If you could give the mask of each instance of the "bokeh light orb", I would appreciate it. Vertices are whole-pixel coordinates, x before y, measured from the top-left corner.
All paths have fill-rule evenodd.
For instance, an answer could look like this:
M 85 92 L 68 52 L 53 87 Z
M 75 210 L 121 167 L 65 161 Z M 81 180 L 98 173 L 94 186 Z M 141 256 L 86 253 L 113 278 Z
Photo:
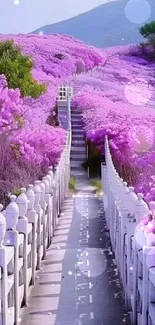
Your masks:
M 154 136 L 153 131 L 149 128 L 145 126 L 142 126 L 138 125 L 140 126 L 135 126 L 130 129 L 129 134 L 128 133 L 132 147 L 135 152 L 140 153 L 149 151 L 152 147 L 154 143 Z
M 81 273 L 85 274 L 85 270 L 89 270 L 90 274 L 90 277 L 97 277 L 105 272 L 107 265 L 107 260 L 104 252 L 103 249 L 97 248 L 87 248 L 87 249 L 83 251 L 80 255 L 79 260 L 80 260 L 80 264 L 78 264 L 78 268 L 80 269 Z M 87 258 L 89 261 L 89 266 L 87 266 Z
M 148 82 L 141 78 L 136 78 L 132 80 L 125 86 L 125 95 L 128 102 L 134 105 L 139 106 L 144 105 L 151 99 L 152 95 L 152 88 L 148 83 Z
M 125 14 L 128 20 L 133 23 L 137 24 L 141 24 L 146 22 L 150 16 L 151 12 L 151 8 L 150 5 L 147 0 L 129 0 L 126 5 L 125 8 Z

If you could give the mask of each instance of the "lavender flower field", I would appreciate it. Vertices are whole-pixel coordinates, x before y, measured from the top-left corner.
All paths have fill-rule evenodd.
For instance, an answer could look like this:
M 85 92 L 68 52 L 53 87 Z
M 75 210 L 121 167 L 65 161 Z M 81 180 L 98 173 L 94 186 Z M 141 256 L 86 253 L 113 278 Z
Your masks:
M 39 98 L 35 98 L 28 96 L 23 97 L 19 89 L 9 89 L 5 75 L 0 75 L 0 102 L 1 106 L 0 115 L 0 131 L 1 135 L 0 146 L 0 202 L 5 204 L 6 197 L 10 191 L 16 191 L 22 186 L 26 186 L 30 183 L 46 174 L 48 166 L 56 164 L 59 160 L 65 140 L 66 136 L 65 130 L 59 127 L 54 127 L 48 124 L 47 120 L 53 116 L 53 111 L 56 103 L 57 91 L 57 87 L 67 80 L 68 77 L 77 72 L 81 64 L 87 71 L 100 63 L 104 62 L 104 56 L 102 52 L 92 47 L 87 47 L 82 43 L 69 36 L 62 36 L 56 35 L 39 37 L 41 36 L 31 35 L 26 36 L 22 35 L 15 36 L 11 35 L 4 36 L 0 35 L 0 41 L 13 40 L 14 44 L 20 47 L 23 54 L 32 58 L 33 64 L 32 74 L 33 78 L 41 84 L 46 84 L 47 90 Z
M 155 89 L 154 69 L 155 63 L 147 60 L 147 56 L 144 58 L 139 45 L 120 47 L 103 50 L 103 53 L 106 59 L 104 66 L 98 67 L 92 74 L 88 73 L 84 76 L 79 76 L 75 82 L 75 86 L 81 89 L 80 95 L 78 92 L 74 97 L 73 106 L 82 110 L 86 134 L 88 139 L 97 145 L 100 151 L 103 152 L 103 143 L 106 135 L 108 135 L 110 147 L 113 154 L 113 158 L 116 168 L 123 179 L 127 181 L 130 185 L 135 186 L 136 192 L 142 192 L 145 196 L 146 201 L 154 200 L 155 194 L 154 171 L 155 143 L 154 145 L 155 127 L 154 93 Z

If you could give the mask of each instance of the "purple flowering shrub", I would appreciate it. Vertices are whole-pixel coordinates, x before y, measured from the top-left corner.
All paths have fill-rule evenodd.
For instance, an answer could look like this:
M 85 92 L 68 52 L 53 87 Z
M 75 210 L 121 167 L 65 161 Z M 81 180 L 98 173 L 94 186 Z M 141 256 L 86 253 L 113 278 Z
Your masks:
M 27 186 L 31 183 L 33 183 L 36 179 L 40 179 L 46 174 L 48 169 L 48 165 L 44 165 L 40 166 L 34 163 L 33 161 L 29 162 L 25 161 L 22 156 L 19 156 L 18 151 L 19 150 L 15 151 L 15 148 L 12 147 L 10 138 L 5 133 L 0 135 L 0 202 L 5 205 L 8 203 L 8 198 L 7 194 L 10 192 L 15 191 L 22 187 Z
M 8 203 L 7 194 L 11 191 L 17 190 L 21 187 L 26 186 L 30 183 L 34 182 L 34 180 L 39 179 L 47 172 L 49 165 L 57 164 L 60 157 L 65 140 L 66 135 L 65 130 L 59 128 L 55 128 L 45 124 L 45 121 L 41 126 L 42 120 L 36 125 L 35 116 L 30 118 L 28 113 L 29 109 L 24 103 L 24 101 L 21 97 L 19 89 L 8 89 L 6 79 L 2 76 L 0 79 L 0 202 L 4 204 L 4 205 Z
M 1 75 L 0 78 L 0 134 L 7 131 L 12 130 L 17 130 L 17 129 L 22 127 L 24 123 L 24 117 L 23 119 L 24 110 L 23 101 L 21 97 L 19 89 L 8 89 L 7 84 L 7 80 L 6 82 L 5 76 Z
M 65 141 L 66 131 L 60 128 L 55 128 L 45 124 L 39 130 L 38 128 L 34 129 L 24 129 L 12 139 L 12 145 L 15 149 L 15 151 L 18 150 L 18 155 L 24 157 L 24 160 L 30 163 L 32 162 L 37 165 L 42 166 L 48 166 L 57 164 L 59 160 Z
M 104 141 L 106 134 L 108 137 L 113 161 L 120 175 L 131 185 L 135 186 L 136 191 L 144 194 L 146 201 L 155 200 L 155 140 L 155 117 L 154 102 L 155 98 L 154 67 L 154 63 L 146 60 L 144 61 L 137 55 L 136 46 L 129 47 L 120 47 L 111 49 L 107 49 L 103 52 L 106 58 L 106 64 L 95 69 L 90 75 L 89 71 L 85 76 L 81 75 L 74 81 L 77 89 L 81 88 L 80 93 L 76 93 L 73 100 L 73 104 L 74 108 L 81 109 L 83 117 L 85 130 L 88 139 L 92 141 L 102 153 L 104 149 Z

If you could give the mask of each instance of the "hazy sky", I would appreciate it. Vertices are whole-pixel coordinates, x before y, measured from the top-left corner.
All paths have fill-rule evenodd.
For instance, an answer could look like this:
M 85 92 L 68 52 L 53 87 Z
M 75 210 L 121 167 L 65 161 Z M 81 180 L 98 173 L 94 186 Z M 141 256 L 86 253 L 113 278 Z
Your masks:
M 81 13 L 89 10 L 95 7 L 104 3 L 113 0 L 0 0 L 0 33 L 25 33 L 30 32 L 42 26 L 63 20 L 70 18 Z

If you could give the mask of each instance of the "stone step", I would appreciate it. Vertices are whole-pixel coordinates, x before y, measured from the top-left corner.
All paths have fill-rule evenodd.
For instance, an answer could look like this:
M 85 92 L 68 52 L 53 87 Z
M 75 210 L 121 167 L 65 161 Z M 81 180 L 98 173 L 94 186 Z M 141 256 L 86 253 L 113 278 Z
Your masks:
M 79 162 L 71 161 L 70 165 L 72 170 L 83 170 L 82 163 L 84 162 Z
M 72 132 L 72 134 L 75 135 L 76 134 L 80 134 L 84 135 L 84 130 L 82 129 L 74 129 L 73 127 Z
M 71 111 L 71 118 L 74 119 L 82 119 L 82 114 L 78 112 L 76 113 L 74 112 L 73 114 Z
M 75 160 L 79 161 L 83 161 L 81 162 L 84 163 L 86 161 L 87 157 L 85 153 L 83 153 L 83 156 L 79 156 L 79 158 L 77 158 L 79 154 L 77 151 L 76 153 L 74 153 L 70 156 L 70 160 L 73 161 L 77 161 Z
M 87 153 L 86 148 L 81 148 L 80 147 L 78 148 L 79 147 L 72 149 L 71 152 L 71 156 L 74 155 L 82 155 L 86 157 L 87 155 Z M 81 149 L 79 150 L 78 151 L 79 148 Z
M 78 112 L 77 113 L 73 112 L 75 113 L 71 113 L 71 119 L 82 119 L 82 115 Z
M 70 165 L 73 170 L 74 168 L 77 169 L 78 168 L 79 169 L 83 168 L 82 165 L 84 162 L 83 160 L 75 160 L 77 161 L 73 160 L 70 160 Z
M 82 126 L 83 122 L 81 118 L 79 119 L 72 119 L 71 122 L 72 125 L 76 125 L 81 124 Z
M 81 140 L 85 142 L 85 136 L 82 134 L 78 135 L 72 135 L 72 141 L 75 141 L 73 142 Z
M 79 147 L 80 149 L 79 150 L 83 149 L 81 148 L 86 148 L 86 144 L 85 141 L 79 140 L 73 140 L 71 145 L 73 149 L 73 146 L 75 148 Z
M 76 108 L 72 108 L 71 106 L 71 113 L 80 113 L 80 111 Z
M 83 122 L 82 118 L 78 118 L 80 119 L 72 119 L 71 121 L 72 125 L 79 124 L 83 124 Z
M 58 107 L 66 107 L 67 101 L 65 100 L 59 100 L 57 101 Z
M 80 161 L 84 162 L 86 159 L 86 153 L 73 153 L 75 152 L 72 153 L 71 151 L 70 160 L 74 161 L 78 160 L 76 161 Z
M 77 149 L 75 148 L 79 148 L 76 150 L 79 150 L 79 151 L 84 148 L 85 148 L 85 151 L 87 147 L 86 144 L 85 140 L 79 139 L 77 140 L 72 140 L 71 149 L 72 151 L 72 149 L 75 150 Z
M 71 123 L 72 126 L 79 125 L 79 124 L 83 126 L 83 120 L 81 119 L 75 119 L 73 120 L 72 118 Z
M 75 118 L 82 117 L 82 113 L 77 111 L 71 111 L 71 117 Z
M 82 137 L 85 139 L 85 135 L 83 131 L 83 134 L 82 132 L 77 134 L 72 133 L 72 138 L 76 138 L 75 137 L 78 139 Z
M 79 160 L 71 160 L 71 167 L 78 167 L 76 166 L 81 167 L 82 167 L 83 162 L 84 163 L 83 159 Z
M 72 123 L 72 132 L 75 130 L 79 130 L 83 131 L 83 125 L 79 123 L 80 124 L 73 125 Z
M 73 169 L 71 169 L 70 177 L 71 176 L 78 177 L 78 179 L 84 180 L 82 179 L 87 178 L 87 176 L 86 172 L 83 168 L 79 170 Z
M 85 142 L 84 138 L 85 140 L 85 136 L 83 132 L 81 131 L 80 133 L 80 130 L 76 131 L 78 130 L 74 131 L 73 129 L 72 133 L 72 137 L 74 140 L 75 141 L 80 141 L 81 140 Z M 76 139 L 74 138 L 77 137 Z
M 77 120 L 73 120 L 71 121 L 72 127 L 75 127 L 81 125 L 79 126 L 83 127 L 83 123 L 81 119 Z

